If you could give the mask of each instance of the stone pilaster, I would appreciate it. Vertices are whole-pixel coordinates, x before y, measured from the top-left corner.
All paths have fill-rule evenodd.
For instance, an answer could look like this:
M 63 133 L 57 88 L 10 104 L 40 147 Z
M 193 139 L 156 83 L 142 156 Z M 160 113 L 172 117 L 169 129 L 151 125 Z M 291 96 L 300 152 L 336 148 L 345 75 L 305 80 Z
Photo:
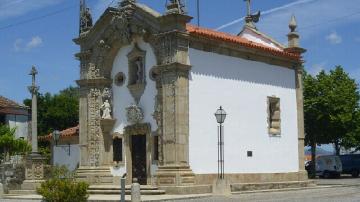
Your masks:
M 180 186 L 194 183 L 194 175 L 189 166 L 189 72 L 190 66 L 178 63 L 170 63 L 170 64 L 158 66 L 157 68 L 161 82 L 161 88 L 159 88 L 161 95 L 162 113 L 162 132 L 159 136 L 161 139 L 161 162 L 157 175 L 158 185 L 163 186 Z

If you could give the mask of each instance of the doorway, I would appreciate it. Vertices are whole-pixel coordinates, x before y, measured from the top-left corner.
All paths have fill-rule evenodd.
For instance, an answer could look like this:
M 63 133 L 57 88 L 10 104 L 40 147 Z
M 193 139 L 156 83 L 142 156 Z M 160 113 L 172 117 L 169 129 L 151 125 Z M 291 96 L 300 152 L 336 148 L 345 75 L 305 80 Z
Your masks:
M 137 178 L 140 185 L 145 185 L 147 184 L 146 155 L 146 135 L 133 135 L 131 139 L 132 144 L 131 148 L 132 166 L 132 178 Z

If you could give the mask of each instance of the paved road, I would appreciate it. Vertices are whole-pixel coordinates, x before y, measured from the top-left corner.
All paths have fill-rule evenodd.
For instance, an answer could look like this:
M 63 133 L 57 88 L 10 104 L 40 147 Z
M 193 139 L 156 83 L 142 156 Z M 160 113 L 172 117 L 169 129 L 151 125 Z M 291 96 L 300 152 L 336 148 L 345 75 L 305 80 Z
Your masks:
M 233 195 L 229 197 L 216 197 L 199 199 L 189 200 L 178 200 L 175 202 L 360 202 L 360 187 L 342 187 L 340 188 L 312 189 L 310 190 L 288 191 L 280 192 L 258 193 L 248 194 Z
M 348 177 L 344 177 L 340 179 L 321 179 L 316 181 L 320 186 L 333 185 L 345 185 L 345 187 L 340 187 L 322 188 L 302 190 L 290 191 L 273 192 L 257 193 L 251 193 L 234 195 L 227 197 L 214 197 L 198 199 L 188 200 L 177 200 L 171 202 L 360 202 L 360 178 L 355 179 Z M 0 202 L 38 202 L 41 200 L 10 200 L 0 199 Z M 170 202 L 169 200 L 166 201 Z

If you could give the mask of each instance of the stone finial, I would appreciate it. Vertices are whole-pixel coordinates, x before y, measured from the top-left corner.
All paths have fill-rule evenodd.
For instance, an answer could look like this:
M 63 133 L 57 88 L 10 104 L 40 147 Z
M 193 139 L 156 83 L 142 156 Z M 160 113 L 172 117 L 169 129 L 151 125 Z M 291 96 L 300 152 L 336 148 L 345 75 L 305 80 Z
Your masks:
M 295 31 L 297 27 L 297 23 L 296 19 L 294 15 L 292 15 L 289 25 L 289 27 L 291 31 L 291 32 L 295 32 Z
M 297 26 L 297 22 L 295 17 L 293 14 L 289 23 L 290 33 L 286 36 L 288 36 L 288 48 L 286 48 L 286 51 L 295 53 L 300 54 L 305 52 L 306 50 L 300 47 L 299 38 L 300 40 L 300 35 L 298 34 L 296 30 Z
M 186 11 L 186 7 L 184 3 L 180 0 L 170 0 L 170 3 L 167 4 L 167 12 L 165 13 L 170 14 L 174 13 L 179 14 L 184 14 L 188 13 Z

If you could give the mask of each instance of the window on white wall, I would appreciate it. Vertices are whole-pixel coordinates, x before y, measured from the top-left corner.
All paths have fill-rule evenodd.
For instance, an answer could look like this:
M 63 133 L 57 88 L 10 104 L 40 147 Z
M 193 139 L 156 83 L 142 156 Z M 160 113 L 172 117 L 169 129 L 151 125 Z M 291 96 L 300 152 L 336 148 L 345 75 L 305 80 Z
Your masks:
M 6 118 L 4 114 L 0 114 L 0 125 L 4 125 L 6 122 Z
M 280 98 L 274 97 L 268 97 L 268 126 L 269 134 L 272 135 L 280 135 L 281 133 L 281 119 L 280 112 L 281 114 L 280 107 Z
M 117 162 L 118 163 L 123 161 L 123 147 L 122 138 L 115 137 L 113 140 L 113 161 Z

